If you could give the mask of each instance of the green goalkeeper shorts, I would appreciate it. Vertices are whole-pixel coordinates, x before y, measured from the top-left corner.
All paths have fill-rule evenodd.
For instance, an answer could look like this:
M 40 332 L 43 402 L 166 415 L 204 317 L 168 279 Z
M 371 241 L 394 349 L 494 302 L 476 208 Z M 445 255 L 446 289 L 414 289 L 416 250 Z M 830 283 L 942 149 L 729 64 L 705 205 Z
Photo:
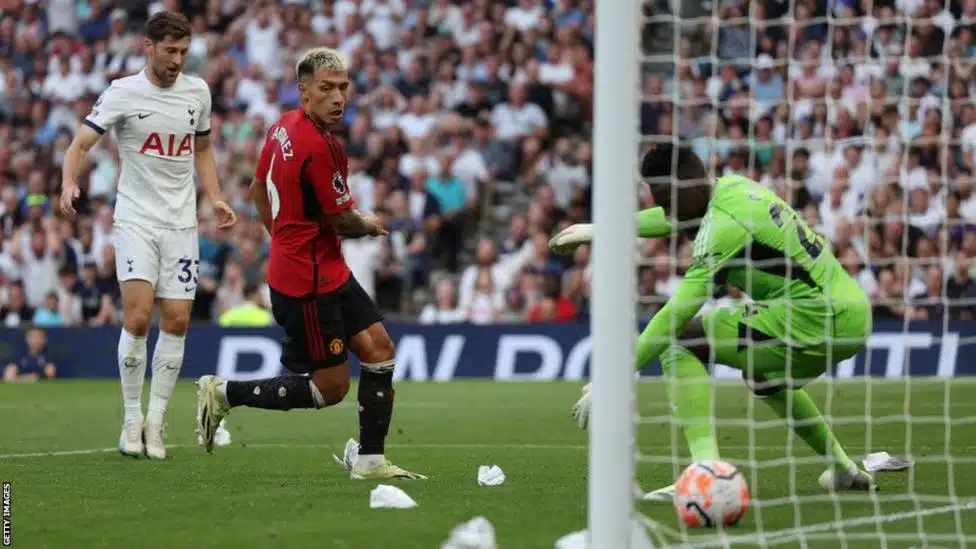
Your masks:
M 797 308 L 786 302 L 757 302 L 718 309 L 705 314 L 701 321 L 711 349 L 713 362 L 742 370 L 744 379 L 753 391 L 760 395 L 775 392 L 785 387 L 801 387 L 824 373 L 835 364 L 853 356 L 864 346 L 872 327 L 871 309 L 868 303 L 839 307 L 831 313 L 824 308 Z

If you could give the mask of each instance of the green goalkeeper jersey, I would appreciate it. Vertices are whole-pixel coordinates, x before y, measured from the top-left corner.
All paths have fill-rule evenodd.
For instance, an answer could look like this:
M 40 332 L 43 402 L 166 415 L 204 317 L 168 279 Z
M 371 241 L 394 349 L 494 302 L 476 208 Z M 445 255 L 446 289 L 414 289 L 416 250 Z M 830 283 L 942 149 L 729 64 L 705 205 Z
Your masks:
M 802 347 L 818 345 L 831 335 L 832 317 L 848 307 L 863 308 L 867 302 L 866 295 L 836 259 L 824 237 L 812 230 L 788 204 L 768 189 L 745 177 L 734 175 L 720 178 L 714 186 L 708 207 L 693 244 L 693 262 L 675 293 L 668 302 L 652 319 L 645 332 L 656 344 L 646 355 L 652 359 L 660 355 L 670 341 L 679 336 L 704 303 L 713 296 L 717 287 L 732 284 L 758 302 L 776 303 L 776 308 L 785 311 L 782 334 L 772 334 L 790 344 Z

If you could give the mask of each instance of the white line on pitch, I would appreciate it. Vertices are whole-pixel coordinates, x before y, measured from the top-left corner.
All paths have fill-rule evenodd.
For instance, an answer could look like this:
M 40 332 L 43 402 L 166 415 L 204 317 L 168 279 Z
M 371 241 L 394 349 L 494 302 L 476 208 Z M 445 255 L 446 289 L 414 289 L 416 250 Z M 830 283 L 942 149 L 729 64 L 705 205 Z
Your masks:
M 386 446 L 393 448 L 416 449 L 452 449 L 459 450 L 472 449 L 476 450 L 503 449 L 507 448 L 522 450 L 559 450 L 580 451 L 588 449 L 586 445 L 563 444 L 485 444 L 473 443 L 469 444 L 461 443 L 454 444 L 450 443 L 391 443 Z M 119 448 L 113 447 L 101 448 L 0 454 L 0 459 L 9 459 L 85 455 L 116 452 Z M 307 444 L 297 443 L 242 443 L 236 442 L 231 449 L 299 448 L 328 448 L 341 449 L 342 444 L 335 444 L 311 443 Z M 170 449 L 195 448 L 199 446 L 188 444 L 172 444 L 166 447 Z M 754 447 L 758 451 L 780 449 L 776 446 L 764 447 Z M 725 446 L 724 448 L 735 450 L 749 449 L 745 446 Z
M 512 448 L 522 450 L 562 450 L 581 451 L 587 449 L 586 445 L 556 444 L 482 444 L 474 443 L 470 444 L 404 443 L 393 443 L 386 446 L 391 448 L 418 449 L 449 449 L 463 450 L 468 449 L 483 450 Z M 10 459 L 86 455 L 117 452 L 118 448 L 114 447 L 100 448 L 20 453 L 0 454 L 0 459 Z M 262 449 L 285 448 L 331 448 L 341 450 L 342 444 L 260 443 L 248 443 L 234 443 L 232 449 Z M 167 449 L 198 448 L 198 445 L 184 444 L 168 444 Z M 217 452 L 224 451 L 218 448 Z
M 20 453 L 0 454 L 0 459 L 13 459 L 22 458 L 45 457 L 70 456 L 104 453 L 118 451 L 118 448 L 97 448 L 95 449 L 83 449 L 56 451 Z
M 475 443 L 392 443 L 387 445 L 391 448 L 418 449 L 471 450 L 496 450 L 505 449 L 550 451 L 584 451 L 589 447 L 584 444 L 529 444 L 515 443 L 509 444 L 499 443 L 495 444 Z M 48 457 L 75 456 L 118 452 L 118 447 L 97 448 L 0 454 L 0 460 Z M 342 444 L 306 443 L 261 443 L 235 442 L 229 450 L 238 449 L 308 448 L 330 448 L 340 451 Z M 761 452 L 770 451 L 782 451 L 782 446 L 762 446 L 722 445 L 723 450 L 753 450 Z M 167 444 L 167 449 L 199 448 L 196 444 Z M 656 446 L 644 445 L 643 448 L 663 448 L 667 446 Z M 218 453 L 227 450 L 217 449 Z
M 771 531 L 745 535 L 724 536 L 703 541 L 689 543 L 679 546 L 683 549 L 703 549 L 715 547 L 726 547 L 731 544 L 746 543 L 761 543 L 765 546 L 794 541 L 798 537 L 805 535 L 839 531 L 849 528 L 895 522 L 918 518 L 952 513 L 958 511 L 971 511 L 976 510 L 976 501 L 965 502 L 918 510 L 893 513 L 880 516 L 864 516 L 853 519 L 839 520 L 823 523 L 819 523 L 796 528 Z

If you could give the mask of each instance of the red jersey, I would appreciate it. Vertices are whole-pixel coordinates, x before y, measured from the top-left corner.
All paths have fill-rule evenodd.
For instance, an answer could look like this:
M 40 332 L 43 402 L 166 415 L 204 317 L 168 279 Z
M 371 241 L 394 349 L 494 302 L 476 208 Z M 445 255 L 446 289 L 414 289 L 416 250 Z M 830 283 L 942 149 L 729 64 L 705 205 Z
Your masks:
M 258 162 L 255 177 L 266 182 L 272 218 L 270 254 L 268 269 L 268 284 L 277 292 L 296 298 L 332 292 L 347 281 L 351 273 L 341 253 L 341 240 L 325 220 L 324 216 L 339 213 L 355 206 L 346 182 L 348 174 L 348 161 L 342 144 L 328 132 L 321 132 L 302 109 L 286 112 L 270 129 Z

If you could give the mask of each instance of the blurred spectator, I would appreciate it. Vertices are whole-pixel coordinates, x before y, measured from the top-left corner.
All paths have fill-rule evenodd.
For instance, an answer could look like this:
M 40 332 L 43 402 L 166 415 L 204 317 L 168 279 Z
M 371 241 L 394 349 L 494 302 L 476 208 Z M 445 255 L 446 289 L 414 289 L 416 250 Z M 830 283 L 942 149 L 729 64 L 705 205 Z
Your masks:
M 952 319 L 957 320 L 976 320 L 976 284 L 972 277 L 973 260 L 962 251 L 955 254 L 953 272 L 947 280 L 945 294 L 950 308 Z
M 546 181 L 552 189 L 556 207 L 560 209 L 567 209 L 573 199 L 579 196 L 579 191 L 589 186 L 589 176 L 587 165 L 589 146 L 580 145 L 574 152 L 574 143 L 568 138 L 561 138 L 556 142 L 552 151 L 546 158 L 541 168 L 544 172 Z
M 58 265 L 62 255 L 62 243 L 56 234 L 48 227 L 33 228 L 26 226 L 12 237 L 12 246 L 11 255 L 15 262 L 19 265 L 28 304 L 33 307 L 41 305 L 48 295 L 56 286 Z M 46 221 L 53 221 L 50 217 Z
M 408 195 L 400 191 L 393 192 L 386 202 L 390 214 L 387 225 L 393 260 L 402 266 L 402 283 L 399 290 L 409 292 L 416 287 L 425 283 L 431 257 L 431 247 L 428 241 L 428 234 L 435 234 L 440 225 L 439 210 L 435 202 L 426 191 L 422 190 L 423 172 L 417 172 L 411 180 L 411 190 Z
M 481 268 L 477 273 L 469 300 L 463 305 L 467 321 L 476 324 L 487 324 L 499 322 L 504 305 L 503 295 L 500 290 L 495 287 L 494 279 L 490 270 Z
M 240 264 L 232 261 L 226 264 L 224 271 L 224 276 L 218 289 L 216 299 L 216 307 L 218 312 L 218 316 L 242 303 L 245 297 L 244 293 L 244 289 L 248 284 L 245 279 L 242 268 Z
M 487 272 L 491 280 L 490 287 L 495 288 L 509 288 L 515 280 L 516 275 L 528 261 L 531 256 L 532 245 L 528 242 L 517 252 L 500 258 L 494 241 L 483 237 L 477 244 L 475 253 L 474 264 L 467 266 L 461 276 L 459 286 L 459 301 L 461 308 L 468 309 L 473 297 L 477 280 L 482 272 Z M 487 283 L 483 282 L 483 286 L 487 286 Z
M 200 235 L 199 240 L 200 262 L 198 269 L 198 284 L 192 314 L 193 318 L 199 320 L 210 320 L 213 315 L 219 284 L 223 277 L 225 265 L 234 251 L 232 243 L 228 241 L 227 233 L 217 230 L 216 220 L 211 218 L 201 222 L 199 227 Z
M 439 236 L 437 246 L 438 251 L 437 255 L 443 259 L 447 270 L 453 273 L 457 272 L 459 266 L 458 257 L 462 249 L 464 233 L 464 216 L 471 213 L 465 186 L 463 182 L 449 173 L 448 169 L 450 161 L 449 156 L 445 155 L 440 158 L 440 166 L 436 175 L 430 176 L 426 179 L 425 187 L 436 202 L 440 217 Z
M 945 303 L 945 297 L 943 285 L 943 273 L 941 268 L 936 266 L 930 266 L 925 272 L 925 294 L 917 300 L 916 311 L 915 318 L 934 320 L 942 322 L 946 310 Z
M 80 298 L 81 304 L 81 319 L 84 324 L 90 326 L 100 326 L 117 321 L 117 311 L 112 286 L 106 284 L 100 280 L 97 264 L 89 260 L 82 265 L 81 272 L 81 279 L 73 290 Z
M 519 214 L 511 217 L 509 221 L 507 236 L 501 243 L 501 254 L 508 254 L 516 251 L 522 248 L 528 238 L 528 228 L 526 216 Z
M 6 304 L 0 310 L 0 314 L 3 318 L 4 327 L 15 328 L 30 322 L 34 315 L 34 309 L 27 304 L 27 300 L 23 285 L 20 281 L 8 282 L 7 289 Z
M 449 324 L 467 321 L 467 313 L 458 307 L 457 289 L 451 279 L 445 278 L 438 281 L 436 286 L 435 301 L 426 305 L 423 309 L 418 320 L 422 324 Z
M 395 256 L 392 242 L 388 239 L 382 241 L 377 259 L 375 274 L 375 297 L 377 305 L 383 310 L 400 310 L 405 305 L 404 282 L 404 263 Z
M 51 292 L 45 298 L 40 306 L 35 309 L 32 323 L 37 326 L 45 328 L 54 327 L 60 327 L 65 325 L 65 321 L 60 312 L 59 296 L 57 292 Z
M 559 276 L 551 275 L 542 277 L 543 290 L 541 299 L 532 306 L 527 312 L 526 321 L 530 323 L 566 323 L 574 320 L 578 312 L 573 302 L 562 293 L 561 285 Z
M 218 319 L 218 325 L 225 327 L 266 327 L 272 325 L 273 319 L 271 314 L 263 304 L 263 299 L 259 286 L 254 284 L 245 286 L 243 293 L 243 299 L 237 304 L 224 311 Z
M 536 104 L 527 102 L 526 90 L 522 85 L 518 84 L 509 87 L 507 101 L 496 105 L 492 111 L 492 122 L 498 139 L 511 142 L 531 135 L 536 136 L 544 136 L 548 125 L 548 120 L 544 111 Z
M 6 365 L 3 374 L 3 382 L 36 382 L 40 380 L 54 380 L 57 376 L 57 366 L 45 356 L 47 340 L 46 333 L 43 328 L 36 326 L 30 326 L 25 331 L 26 353 L 22 357 Z
M 79 282 L 77 265 L 65 264 L 59 268 L 57 286 L 54 295 L 58 305 L 57 312 L 61 319 L 62 325 L 73 326 L 81 324 L 83 309 L 82 299 L 77 292 Z M 38 323 L 35 313 L 35 324 Z

